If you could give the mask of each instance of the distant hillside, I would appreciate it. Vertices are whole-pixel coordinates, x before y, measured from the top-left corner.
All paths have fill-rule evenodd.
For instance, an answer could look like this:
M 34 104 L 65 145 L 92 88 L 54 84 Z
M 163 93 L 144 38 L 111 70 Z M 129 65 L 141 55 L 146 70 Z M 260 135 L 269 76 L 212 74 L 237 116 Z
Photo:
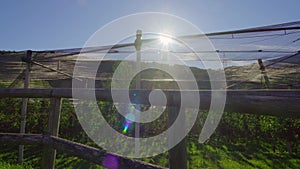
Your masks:
M 72 87 L 71 78 L 73 75 L 73 71 L 77 56 L 72 56 L 61 53 L 56 53 L 49 52 L 45 53 L 33 53 L 32 57 L 34 61 L 44 66 L 42 67 L 32 63 L 31 74 L 31 87 Z M 24 72 L 26 67 L 26 63 L 22 61 L 22 57 L 25 56 L 25 52 L 12 52 L 0 51 L 0 78 L 2 87 L 22 87 L 22 81 L 24 77 Z M 234 66 L 225 68 L 227 86 L 234 89 L 253 88 L 262 88 L 261 73 L 258 63 L 245 66 Z M 267 74 L 269 78 L 271 88 L 299 88 L 300 80 L 300 70 L 298 64 L 278 64 L 267 68 Z M 147 88 L 178 89 L 177 84 L 171 76 L 164 72 L 157 70 L 148 70 L 140 73 L 141 75 L 141 83 L 143 88 Z M 110 88 L 111 79 L 115 69 L 119 66 L 120 61 L 102 61 L 96 77 L 96 87 L 103 88 Z M 200 89 L 210 89 L 210 79 L 206 70 L 195 67 L 190 67 Z M 156 64 L 178 74 L 183 74 L 186 72 L 181 72 L 182 68 L 182 65 L 171 65 L 159 63 L 151 63 L 147 62 L 141 64 L 145 66 Z M 136 63 L 128 61 L 127 63 L 129 67 L 134 68 Z M 82 76 L 86 78 L 85 83 L 90 81 L 92 77 L 84 76 L 84 71 Z M 84 69 L 88 75 L 90 69 L 87 65 Z M 193 79 L 179 79 L 188 83 Z M 58 72 L 59 71 L 69 75 L 69 77 Z M 135 79 L 132 79 L 132 86 L 134 86 Z M 45 67 L 53 69 L 58 71 L 49 70 Z M 84 61 L 81 63 L 87 63 L 91 61 Z M 212 73 L 217 72 L 216 70 L 211 70 Z

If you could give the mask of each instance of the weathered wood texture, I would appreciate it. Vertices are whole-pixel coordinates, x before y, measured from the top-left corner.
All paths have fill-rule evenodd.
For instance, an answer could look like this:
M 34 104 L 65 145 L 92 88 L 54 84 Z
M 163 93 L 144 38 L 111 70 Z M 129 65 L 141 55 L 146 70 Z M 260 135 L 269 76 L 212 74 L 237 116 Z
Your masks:
M 181 119 L 180 123 L 174 124 L 174 122 L 178 116 L 179 110 L 179 108 L 177 107 L 169 107 L 167 108 L 168 114 L 168 125 L 169 127 L 173 125 L 175 125 L 176 126 L 172 126 L 176 128 L 174 133 L 170 133 L 168 139 L 168 144 L 172 145 L 176 145 L 168 151 L 169 153 L 169 168 L 172 169 L 187 169 L 187 149 L 186 151 L 187 146 L 186 141 L 186 137 L 177 144 L 175 143 L 173 143 L 179 132 L 184 133 L 186 129 L 185 126 L 185 119 Z
M 264 89 L 260 90 L 227 90 L 227 95 L 226 100 L 225 111 L 232 112 L 247 113 L 258 114 L 273 115 L 277 116 L 288 117 L 300 118 L 300 90 L 279 90 Z M 80 90 L 82 94 L 81 98 L 92 99 L 90 94 L 94 93 L 99 100 L 106 101 L 112 101 L 110 89 L 94 89 L 96 90 L 88 89 L 38 89 L 6 89 L 0 89 L 0 98 L 9 97 L 22 98 L 26 97 L 33 98 L 49 98 L 53 97 L 72 98 L 72 90 Z M 181 106 L 174 98 L 180 97 L 180 94 L 184 94 L 188 95 L 191 91 L 177 91 L 163 90 L 167 97 L 169 106 Z M 200 100 L 200 109 L 204 110 L 209 108 L 211 101 L 211 91 L 207 90 L 199 90 Z M 130 93 L 136 93 L 138 103 L 143 104 L 149 104 L 148 96 L 151 90 L 130 90 Z M 123 95 L 127 94 L 126 91 L 119 90 Z M 192 105 L 185 105 L 188 106 L 194 106 Z
M 50 106 L 50 110 L 48 113 L 48 124 L 46 133 L 47 133 L 53 136 L 58 136 L 59 129 L 60 115 L 61 109 L 61 105 L 62 101 L 61 98 L 51 98 Z M 41 167 L 45 169 L 54 169 L 55 167 L 56 150 L 52 148 L 48 147 L 45 147 L 43 153 Z
M 52 148 L 56 149 L 62 152 L 67 153 L 74 156 L 91 161 L 97 164 L 103 165 L 103 161 L 104 161 L 106 157 L 114 157 L 117 159 L 119 168 L 126 169 L 163 169 L 163 167 L 157 166 L 136 160 L 119 156 L 117 154 L 109 153 L 104 150 L 100 150 L 96 148 L 69 141 L 64 139 L 49 135 L 29 134 L 6 133 L 0 133 L 0 143 L 18 144 L 35 145 L 40 144 L 38 145 L 48 146 Z
M 23 59 L 26 63 L 26 66 L 24 82 L 24 88 L 26 89 L 30 87 L 30 76 L 31 64 L 30 62 L 32 58 L 32 51 L 28 50 L 26 53 L 26 57 L 25 55 Z M 28 98 L 22 98 L 21 118 L 20 129 L 20 133 L 25 133 L 26 123 L 27 110 Z M 19 145 L 18 159 L 18 163 L 20 163 L 21 164 L 23 160 L 24 145 Z

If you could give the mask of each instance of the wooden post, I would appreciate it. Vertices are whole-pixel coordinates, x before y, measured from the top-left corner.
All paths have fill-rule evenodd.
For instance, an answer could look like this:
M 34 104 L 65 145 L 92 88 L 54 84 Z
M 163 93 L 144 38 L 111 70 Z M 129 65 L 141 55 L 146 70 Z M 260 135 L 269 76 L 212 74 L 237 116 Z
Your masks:
M 50 110 L 48 113 L 48 123 L 46 135 L 47 134 L 54 136 L 58 136 L 59 129 L 60 115 L 61 109 L 61 105 L 62 99 L 60 98 L 51 98 L 50 103 Z M 42 160 L 41 168 L 46 169 L 54 169 L 55 166 L 56 150 L 48 147 L 45 147 L 44 150 Z
M 169 168 L 172 169 L 187 169 L 187 157 L 186 142 L 186 138 L 185 138 L 180 142 L 179 142 L 176 146 L 169 150 Z M 179 115 L 179 108 L 177 107 L 168 107 L 168 125 L 170 126 L 175 124 L 172 123 L 176 120 L 178 113 Z M 177 125 L 175 126 L 176 130 L 174 131 L 179 132 L 184 132 L 185 128 L 185 122 L 183 119 L 180 123 L 180 125 Z M 173 137 L 175 137 L 176 133 L 172 133 L 172 135 L 167 139 L 173 139 Z M 171 142 L 173 141 L 168 141 Z
M 134 45 L 135 43 L 136 53 L 136 69 L 137 73 L 139 73 L 141 64 L 141 48 L 142 42 L 141 38 L 142 36 L 142 32 L 141 30 L 137 30 L 136 33 L 136 39 Z M 140 74 L 137 74 L 136 79 L 136 89 L 140 89 L 141 87 L 140 83 L 141 79 Z
M 141 49 L 142 41 L 141 36 L 142 38 L 142 32 L 141 30 L 137 30 L 136 33 L 136 39 L 134 43 L 136 50 L 136 72 L 138 73 L 136 77 L 136 89 L 140 89 L 141 87 L 140 83 L 141 79 L 139 72 L 140 71 L 141 53 Z M 140 136 L 140 126 L 139 122 L 137 122 L 135 124 L 135 138 L 139 138 Z M 140 144 L 138 140 L 135 143 L 135 157 L 139 157 L 140 151 Z M 136 108 L 137 109 L 140 111 L 141 111 L 141 106 L 139 103 Z M 139 121 L 140 118 L 138 114 L 135 118 L 138 121 Z
M 269 79 L 267 73 L 265 69 L 265 67 L 262 61 L 262 59 L 258 59 L 258 63 L 260 67 L 262 78 L 262 87 L 265 88 L 269 88 L 269 83 L 270 85 Z
M 59 72 L 60 68 L 60 60 L 58 60 L 57 63 L 57 69 Z M 58 72 L 57 71 L 57 73 L 58 73 Z
M 25 57 L 22 57 L 22 61 L 26 62 L 26 68 L 25 72 L 24 87 L 25 89 L 30 87 L 30 75 L 31 63 L 32 51 L 30 50 L 28 50 Z M 26 122 L 27 106 L 28 102 L 28 98 L 22 98 L 21 118 L 20 131 L 21 134 L 25 134 Z M 23 160 L 24 150 L 24 145 L 19 145 L 18 162 L 18 163 L 22 164 Z

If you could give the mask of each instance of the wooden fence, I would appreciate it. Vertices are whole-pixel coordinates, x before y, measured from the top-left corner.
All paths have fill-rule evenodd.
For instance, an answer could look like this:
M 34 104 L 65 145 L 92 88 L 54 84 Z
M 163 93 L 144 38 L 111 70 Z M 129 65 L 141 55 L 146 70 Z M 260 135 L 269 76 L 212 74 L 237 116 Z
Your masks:
M 300 118 L 300 89 L 289 89 L 285 90 L 277 89 L 259 89 L 257 90 L 226 90 L 226 103 L 224 111 L 231 112 L 258 114 L 279 116 L 286 117 Z M 111 93 L 111 89 L 77 89 L 65 88 L 43 89 L 26 89 L 20 88 L 16 89 L 10 88 L 0 88 L 0 97 L 29 98 L 72 98 L 72 90 L 81 90 L 82 98 L 91 98 L 93 92 L 97 99 L 110 102 L 112 101 Z M 180 105 L 178 102 L 181 94 L 188 94 L 195 91 L 185 91 L 163 90 L 168 100 L 167 105 L 176 107 Z M 200 100 L 200 110 L 206 110 L 210 108 L 211 96 L 212 92 L 209 90 L 199 90 Z M 149 104 L 148 96 L 152 90 L 129 90 L 130 94 L 136 93 L 138 99 L 132 101 L 138 101 L 138 104 Z M 120 90 L 120 94 L 125 92 Z M 193 107 L 193 105 L 185 105 L 189 106 Z
M 51 109 L 48 115 L 48 129 L 46 135 L 14 134 L 0 133 L 0 142 L 7 142 L 19 144 L 39 144 L 49 146 L 44 151 L 44 155 L 42 159 L 43 168 L 54 168 L 54 164 L 56 153 L 55 149 L 89 160 L 98 164 L 102 164 L 104 156 L 109 155 L 117 156 L 120 160 L 121 169 L 147 168 L 152 169 L 160 167 L 123 157 L 90 147 L 58 138 L 58 133 L 62 98 L 72 98 L 72 90 L 81 90 L 82 96 L 84 98 L 90 98 L 92 92 L 94 93 L 97 99 L 112 102 L 111 89 L 72 89 L 68 88 L 50 89 L 22 89 L 2 88 L 0 91 L 0 98 L 4 98 L 8 97 L 13 98 L 51 98 Z M 227 90 L 227 98 L 225 107 L 225 111 L 245 113 L 249 113 L 280 116 L 287 117 L 300 118 L 300 90 Z M 185 139 L 181 143 L 169 151 L 169 164 L 171 169 L 185 169 L 187 161 Z M 168 100 L 167 105 L 176 108 L 181 103 L 178 103 L 181 94 L 188 94 L 195 91 L 175 91 L 165 90 L 164 92 Z M 210 105 L 212 92 L 209 90 L 199 90 L 200 100 L 200 110 L 209 109 Z M 138 104 L 149 104 L 148 96 L 152 90 L 130 90 L 130 93 L 136 93 L 138 99 Z
M 122 157 L 112 153 L 109 153 L 104 150 L 100 150 L 93 147 L 88 146 L 81 144 L 73 142 L 57 137 L 46 134 L 47 135 L 35 134 L 29 134 L 7 133 L 0 133 L 0 143 L 8 143 L 17 144 L 36 145 L 47 146 L 71 155 L 94 162 L 94 163 L 102 165 L 105 157 L 110 156 L 118 158 L 118 165 L 123 169 L 164 169 L 161 167 L 146 163 L 133 159 Z M 45 164 L 40 168 L 45 168 L 50 167 Z M 48 159 L 48 157 L 45 158 Z

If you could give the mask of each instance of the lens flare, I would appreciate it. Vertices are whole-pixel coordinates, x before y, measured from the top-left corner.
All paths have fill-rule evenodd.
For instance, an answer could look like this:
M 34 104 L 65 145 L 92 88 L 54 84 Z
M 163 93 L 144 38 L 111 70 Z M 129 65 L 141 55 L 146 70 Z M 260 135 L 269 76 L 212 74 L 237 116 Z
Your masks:
M 131 123 L 129 120 L 126 120 L 126 121 L 123 131 L 124 134 L 128 132 L 127 131 Z
M 119 159 L 118 157 L 114 155 L 108 154 L 104 159 L 102 164 L 105 168 L 110 169 L 118 169 L 119 167 Z
M 132 113 L 128 113 L 125 118 L 126 120 L 126 121 L 123 131 L 124 134 L 127 133 L 128 130 L 132 122 L 133 120 L 134 122 L 134 118 L 135 119 L 133 114 Z M 129 120 L 130 119 L 132 120 Z
M 165 46 L 166 46 L 170 45 L 168 44 L 172 42 L 172 41 L 173 40 L 165 36 L 160 36 L 159 39 L 161 43 Z

